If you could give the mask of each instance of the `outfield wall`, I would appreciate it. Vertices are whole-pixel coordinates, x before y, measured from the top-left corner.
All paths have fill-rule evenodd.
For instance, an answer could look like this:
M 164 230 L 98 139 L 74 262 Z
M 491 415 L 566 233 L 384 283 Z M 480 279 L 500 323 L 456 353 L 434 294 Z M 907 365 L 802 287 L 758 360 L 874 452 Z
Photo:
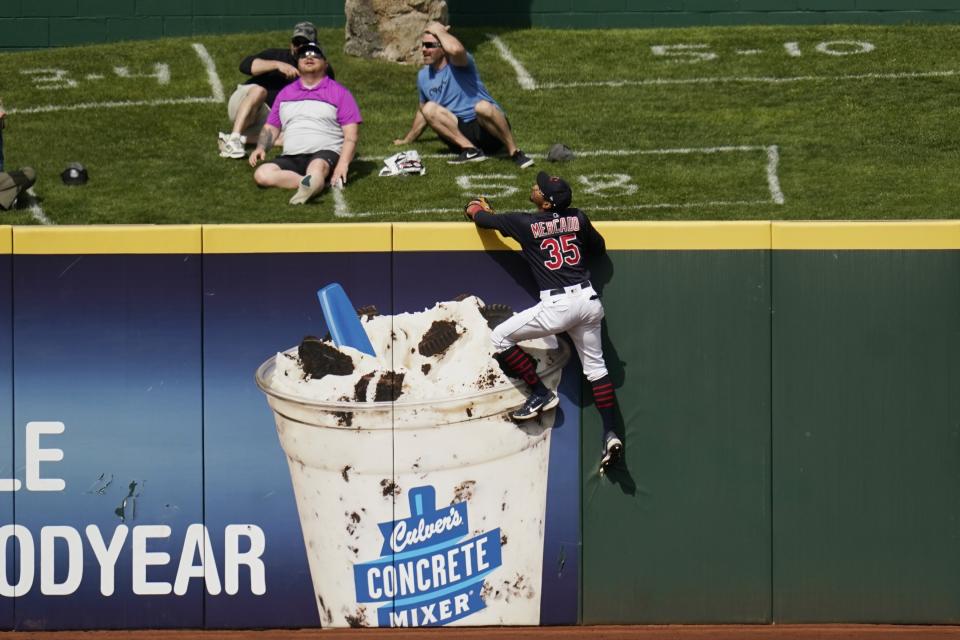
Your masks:
M 701 25 L 857 23 L 861 24 L 948 23 L 960 21 L 960 0 L 835 0 L 605 0 L 543 0 L 519 2 L 501 0 L 482 3 L 449 0 L 451 23 L 466 26 L 589 28 L 675 27 Z M 343 3 L 339 0 L 289 0 L 280 3 L 248 2 L 225 3 L 220 0 L 50 0 L 43 2 L 7 0 L 0 7 L 0 51 L 214 33 L 256 32 L 275 29 L 286 30 L 298 20 L 309 19 L 319 26 L 330 27 L 344 25 Z
M 340 406 L 332 439 L 289 453 L 320 430 L 278 404 L 285 456 L 267 399 L 253 379 L 258 366 L 305 335 L 326 332 L 315 290 L 339 281 L 357 306 L 373 304 L 383 314 L 416 311 L 467 292 L 518 310 L 534 302 L 534 286 L 514 246 L 464 223 L 127 227 L 0 227 L 0 387 L 0 426 L 10 449 L 0 446 L 0 628 L 255 628 L 437 623 L 478 624 L 869 622 L 956 623 L 960 620 L 960 548 L 956 534 L 960 498 L 960 223 L 604 223 L 597 225 L 608 241 L 608 256 L 592 268 L 606 308 L 604 347 L 625 427 L 626 463 L 599 477 L 600 425 L 574 356 L 560 373 L 561 406 L 546 423 L 526 432 L 481 414 L 485 401 L 475 397 L 451 440 L 439 447 L 430 433 L 394 422 L 386 445 L 375 445 L 368 415 Z M 456 511 L 450 530 L 400 549 L 387 546 L 389 532 Z M 415 593 L 388 593 L 388 571 L 431 567 L 408 584 Z M 521 438 L 514 454 L 464 461 L 503 443 L 503 438 Z M 291 479 L 331 455 L 329 464 L 295 494 Z M 386 416 L 406 412 L 400 400 Z M 334 500 L 322 509 L 314 495 Z

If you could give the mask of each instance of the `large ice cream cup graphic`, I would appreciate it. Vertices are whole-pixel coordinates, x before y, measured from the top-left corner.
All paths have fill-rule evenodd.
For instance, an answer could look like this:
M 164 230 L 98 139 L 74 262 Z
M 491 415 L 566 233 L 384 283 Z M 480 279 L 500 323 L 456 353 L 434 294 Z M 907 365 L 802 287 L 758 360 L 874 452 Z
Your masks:
M 326 626 L 536 625 L 539 621 L 550 436 L 558 411 L 546 412 L 540 419 L 517 425 L 507 414 L 524 402 L 526 392 L 507 380 L 475 372 L 476 388 L 449 397 L 361 402 L 340 397 L 328 399 L 304 397 L 284 383 L 278 367 L 295 360 L 296 348 L 263 362 L 255 376 L 274 413 L 279 439 L 289 464 L 321 625 Z M 570 352 L 564 343 L 548 339 L 523 344 L 538 362 L 538 372 L 549 387 L 556 388 Z M 477 364 L 464 359 L 459 365 L 476 368 Z

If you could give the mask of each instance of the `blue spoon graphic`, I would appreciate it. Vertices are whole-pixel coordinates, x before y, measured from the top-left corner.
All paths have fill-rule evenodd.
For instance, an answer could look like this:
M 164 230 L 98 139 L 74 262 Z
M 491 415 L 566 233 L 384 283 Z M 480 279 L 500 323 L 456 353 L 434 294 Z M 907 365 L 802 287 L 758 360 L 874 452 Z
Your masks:
M 328 329 L 336 346 L 349 346 L 369 355 L 376 356 L 374 349 L 358 317 L 354 307 L 340 283 L 332 283 L 320 289 L 317 293 Z

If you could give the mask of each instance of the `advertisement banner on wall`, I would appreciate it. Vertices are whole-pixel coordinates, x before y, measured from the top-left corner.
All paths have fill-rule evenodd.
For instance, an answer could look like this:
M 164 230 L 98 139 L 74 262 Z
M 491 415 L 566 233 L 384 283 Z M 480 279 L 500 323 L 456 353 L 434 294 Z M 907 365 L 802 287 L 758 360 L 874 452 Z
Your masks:
M 203 572 L 195 566 L 204 552 L 201 325 L 200 318 L 200 227 L 183 227 L 155 233 L 128 229 L 107 233 L 62 229 L 41 234 L 29 229 L 16 229 L 12 279 L 14 392 L 13 399 L 14 513 L 0 536 L 8 561 L 0 579 L 4 603 L 13 602 L 16 629 L 38 629 L 142 627 L 199 627 L 203 622 Z M 127 253 L 141 241 L 154 242 L 155 253 Z
M 527 345 L 546 383 L 560 392 L 560 406 L 520 425 L 507 415 L 525 400 L 525 386 L 504 377 L 490 354 L 490 327 L 534 302 L 533 285 L 516 256 L 474 250 L 442 252 L 398 251 L 391 225 L 281 226 L 189 228 L 18 230 L 15 255 L 5 264 L 12 288 L 0 295 L 13 306 L 7 327 L 0 312 L 0 362 L 6 347 L 13 370 L 0 371 L 0 392 L 10 392 L 6 487 L 0 509 L 4 564 L 0 580 L 0 625 L 16 629 L 219 628 L 576 624 L 579 572 L 579 367 L 566 342 L 548 339 Z M 370 345 L 352 342 L 361 333 Z
M 341 236 L 335 252 L 282 252 L 261 238 L 255 251 L 248 243 L 209 243 L 205 263 L 205 408 L 208 523 L 217 528 L 222 520 L 255 522 L 263 531 L 264 594 L 241 590 L 228 598 L 208 596 L 207 626 L 418 626 L 576 623 L 579 547 L 578 480 L 579 374 L 563 342 L 533 346 L 549 385 L 560 385 L 561 406 L 528 425 L 518 426 L 505 415 L 525 399 L 521 387 L 500 378 L 488 349 L 492 309 L 508 313 L 531 304 L 530 282 L 518 280 L 482 250 L 428 255 L 391 253 L 390 226 L 364 225 L 360 236 Z M 331 339 L 349 340 L 349 322 L 325 312 L 317 291 L 337 284 L 349 299 L 349 316 L 369 339 L 368 351 L 325 348 Z M 260 392 L 249 389 L 254 368 Z
M 338 281 L 357 303 L 372 305 L 388 314 L 392 311 L 389 225 L 363 225 L 363 239 L 349 245 L 349 225 L 341 230 L 307 225 L 286 227 L 218 228 L 206 229 L 204 264 L 204 410 L 206 519 L 217 530 L 234 523 L 248 522 L 259 537 L 254 571 L 244 567 L 236 592 L 207 596 L 207 626 L 212 628 L 279 627 L 320 627 L 319 600 L 315 597 L 287 458 L 279 442 L 274 415 L 254 377 L 259 366 L 279 352 L 296 348 L 305 336 L 323 337 L 327 330 L 317 291 L 324 283 Z M 356 447 L 358 455 L 389 470 L 392 463 L 392 448 Z M 331 531 L 340 527 L 346 510 L 336 493 L 337 509 L 316 514 Z M 339 557 L 348 562 L 351 552 L 345 548 L 338 550 Z M 386 501 L 386 517 L 392 516 L 392 502 Z M 336 479 L 346 463 L 337 461 Z M 223 559 L 222 550 L 216 550 L 217 560 Z

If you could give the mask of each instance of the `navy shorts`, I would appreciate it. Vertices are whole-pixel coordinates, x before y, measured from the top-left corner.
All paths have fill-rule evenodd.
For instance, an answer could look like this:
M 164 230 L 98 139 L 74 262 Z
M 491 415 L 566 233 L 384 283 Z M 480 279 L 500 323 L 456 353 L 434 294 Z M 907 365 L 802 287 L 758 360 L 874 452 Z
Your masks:
M 314 153 L 291 155 L 281 155 L 270 161 L 271 162 L 278 165 L 281 169 L 292 171 L 300 175 L 306 175 L 309 164 L 315 159 L 324 159 L 329 165 L 331 173 L 339 161 L 340 157 L 336 152 L 326 150 L 322 150 Z
M 475 147 L 480 149 L 487 154 L 493 154 L 503 148 L 503 143 L 484 128 L 477 119 L 466 122 L 458 118 L 458 129 Z M 457 144 L 441 136 L 440 137 L 452 151 L 460 153 L 461 149 Z

